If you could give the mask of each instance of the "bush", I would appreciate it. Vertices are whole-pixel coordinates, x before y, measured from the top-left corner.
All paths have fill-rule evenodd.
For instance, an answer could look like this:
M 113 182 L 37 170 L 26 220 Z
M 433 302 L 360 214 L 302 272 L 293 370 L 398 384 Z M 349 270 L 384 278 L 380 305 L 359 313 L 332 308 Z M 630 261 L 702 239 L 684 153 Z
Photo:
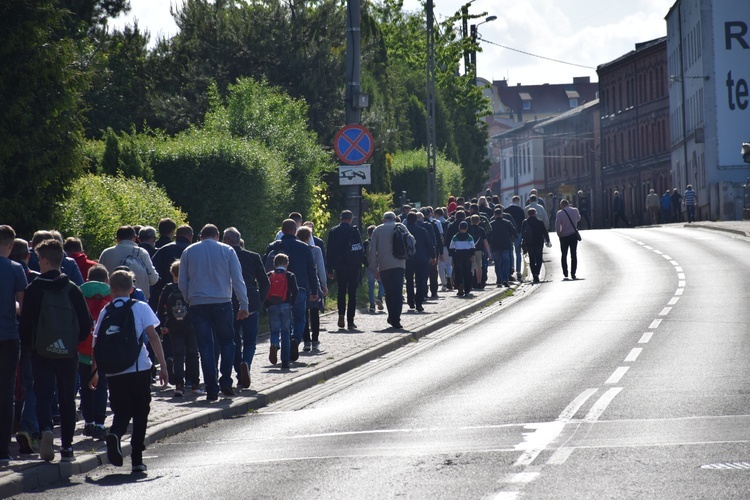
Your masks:
M 366 228 L 370 225 L 380 225 L 382 221 L 382 217 L 385 212 L 393 210 L 391 205 L 392 199 L 392 195 L 387 193 L 370 193 L 363 189 L 364 208 L 361 217 L 363 233 L 363 237 L 366 237 Z
M 118 227 L 129 224 L 151 225 L 156 227 L 161 218 L 170 217 L 179 225 L 187 222 L 187 216 L 175 206 L 163 190 L 154 184 L 138 179 L 89 174 L 77 179 L 73 184 L 67 197 L 60 203 L 55 224 L 64 235 L 81 237 L 88 256 L 97 259 L 103 249 L 115 244 L 115 235 Z
M 406 190 L 408 199 L 414 202 L 421 202 L 423 206 L 427 204 L 427 161 L 426 150 L 409 150 L 392 155 L 392 184 L 394 193 L 399 193 Z M 462 192 L 463 177 L 460 166 L 447 160 L 444 156 L 438 153 L 436 178 L 437 184 L 437 205 L 445 204 L 450 195 L 455 195 Z M 397 199 L 392 201 L 397 204 Z
M 291 167 L 276 154 L 259 142 L 236 138 L 215 132 L 193 130 L 183 133 L 172 139 L 155 139 L 148 151 L 149 159 L 155 178 L 166 190 L 175 203 L 188 213 L 196 231 L 207 223 L 215 224 L 221 230 L 233 225 L 241 231 L 247 248 L 260 252 L 265 250 L 267 243 L 273 240 L 281 222 L 295 201 L 288 179 L 291 174 Z

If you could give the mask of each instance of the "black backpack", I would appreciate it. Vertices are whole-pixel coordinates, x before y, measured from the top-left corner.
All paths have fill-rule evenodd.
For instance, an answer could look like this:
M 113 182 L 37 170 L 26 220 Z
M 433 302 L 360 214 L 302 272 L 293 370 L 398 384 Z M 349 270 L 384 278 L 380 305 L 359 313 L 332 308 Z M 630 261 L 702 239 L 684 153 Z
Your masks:
M 358 228 L 356 226 L 352 226 L 349 236 L 345 253 L 343 257 L 344 261 L 350 268 L 357 269 L 362 266 L 363 262 L 365 262 L 365 257 L 364 248 Z
M 78 317 L 69 296 L 70 290 L 75 285 L 69 282 L 60 291 L 44 290 L 39 315 L 34 325 L 33 348 L 39 356 L 50 359 L 70 358 L 77 355 L 79 335 L 79 326 Z
M 266 273 L 273 271 L 275 267 L 274 262 L 275 257 L 278 253 L 282 253 L 281 250 L 282 243 L 279 239 L 270 245 L 267 253 L 264 259 L 264 266 Z
M 110 374 L 122 372 L 137 362 L 144 342 L 136 330 L 134 314 L 132 308 L 138 301 L 134 299 L 128 299 L 121 307 L 115 307 L 114 302 L 106 306 L 106 313 L 102 319 L 94 345 L 94 357 L 96 361 L 98 370 L 106 374 Z
M 412 257 L 416 252 L 416 241 L 414 237 L 402 223 L 396 223 L 393 234 L 393 241 L 392 245 L 393 253 L 394 258 L 403 260 Z

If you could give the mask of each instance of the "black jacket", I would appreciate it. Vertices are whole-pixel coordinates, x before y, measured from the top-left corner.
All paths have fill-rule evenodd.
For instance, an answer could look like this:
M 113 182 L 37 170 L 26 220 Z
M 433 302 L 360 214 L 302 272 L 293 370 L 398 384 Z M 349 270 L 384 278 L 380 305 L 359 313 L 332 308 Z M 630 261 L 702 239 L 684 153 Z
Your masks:
M 362 262 L 352 262 L 351 255 L 351 244 L 362 243 L 360 234 L 357 228 L 346 222 L 342 222 L 330 230 L 327 243 L 326 264 L 326 269 L 330 272 L 336 270 L 356 270 L 362 267 Z
M 428 261 L 436 257 L 435 248 L 433 242 L 426 229 L 416 224 L 410 224 L 408 223 L 404 225 L 410 233 L 416 238 L 416 253 L 407 261 L 416 262 L 421 262 Z
M 28 348 L 32 347 L 34 328 L 40 313 L 44 290 L 61 291 L 70 281 L 68 277 L 56 270 L 52 270 L 42 274 L 32 281 L 26 289 L 24 297 L 24 301 L 19 324 L 19 329 L 22 346 Z M 84 295 L 76 285 L 70 288 L 69 297 L 78 318 L 79 330 L 79 342 L 86 340 L 91 332 L 93 324 Z
M 265 300 L 270 285 L 263 263 L 259 254 L 243 249 L 238 246 L 233 246 L 239 260 L 241 266 L 243 278 L 246 285 L 249 304 L 249 313 L 260 311 L 261 305 Z M 239 311 L 239 303 L 233 292 L 232 301 L 235 311 Z
M 512 223 L 504 218 L 494 218 L 491 222 L 492 228 L 493 229 L 489 240 L 490 246 L 492 251 L 503 251 L 513 248 L 513 243 L 517 237 L 518 233 Z
M 542 220 L 535 217 L 529 217 L 522 223 L 522 244 L 524 247 L 541 246 L 550 242 L 548 232 Z
M 159 276 L 159 280 L 151 289 L 151 302 L 153 308 L 165 285 L 172 282 L 172 276 L 170 272 L 170 267 L 175 260 L 179 260 L 182 253 L 191 243 L 187 238 L 177 237 L 174 242 L 168 243 L 157 250 L 152 259 L 153 265 Z
M 284 234 L 280 240 L 275 241 L 268 245 L 262 261 L 265 263 L 270 252 L 275 250 L 279 253 L 283 253 L 287 255 L 289 259 L 288 271 L 295 274 L 298 287 L 306 290 L 308 298 L 311 295 L 319 295 L 320 287 L 311 250 L 309 246 L 296 238 L 294 235 Z

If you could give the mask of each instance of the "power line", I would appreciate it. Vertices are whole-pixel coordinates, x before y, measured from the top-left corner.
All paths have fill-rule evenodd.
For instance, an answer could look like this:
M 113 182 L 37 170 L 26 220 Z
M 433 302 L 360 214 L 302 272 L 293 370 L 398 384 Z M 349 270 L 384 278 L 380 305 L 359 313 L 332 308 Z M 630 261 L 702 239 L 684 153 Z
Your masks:
M 489 44 L 530 56 L 559 63 L 588 69 L 595 69 L 597 68 L 584 65 L 573 63 L 551 58 L 527 52 L 517 49 L 502 45 L 498 43 L 493 42 L 482 37 L 481 40 Z

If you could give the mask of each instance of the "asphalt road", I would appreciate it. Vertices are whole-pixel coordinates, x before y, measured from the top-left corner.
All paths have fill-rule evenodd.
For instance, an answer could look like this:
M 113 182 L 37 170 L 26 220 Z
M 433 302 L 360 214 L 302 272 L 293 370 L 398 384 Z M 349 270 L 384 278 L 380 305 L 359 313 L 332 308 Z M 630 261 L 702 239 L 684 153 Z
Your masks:
M 128 468 L 103 467 L 41 492 L 18 497 L 91 498 L 395 498 L 750 498 L 750 369 L 750 309 L 750 241 L 723 233 L 667 227 L 610 231 L 584 231 L 577 281 L 562 280 L 557 245 L 547 255 L 547 279 L 534 294 L 510 307 L 475 315 L 361 368 L 255 413 L 190 431 L 152 446 L 146 451 L 147 476 L 131 476 Z

